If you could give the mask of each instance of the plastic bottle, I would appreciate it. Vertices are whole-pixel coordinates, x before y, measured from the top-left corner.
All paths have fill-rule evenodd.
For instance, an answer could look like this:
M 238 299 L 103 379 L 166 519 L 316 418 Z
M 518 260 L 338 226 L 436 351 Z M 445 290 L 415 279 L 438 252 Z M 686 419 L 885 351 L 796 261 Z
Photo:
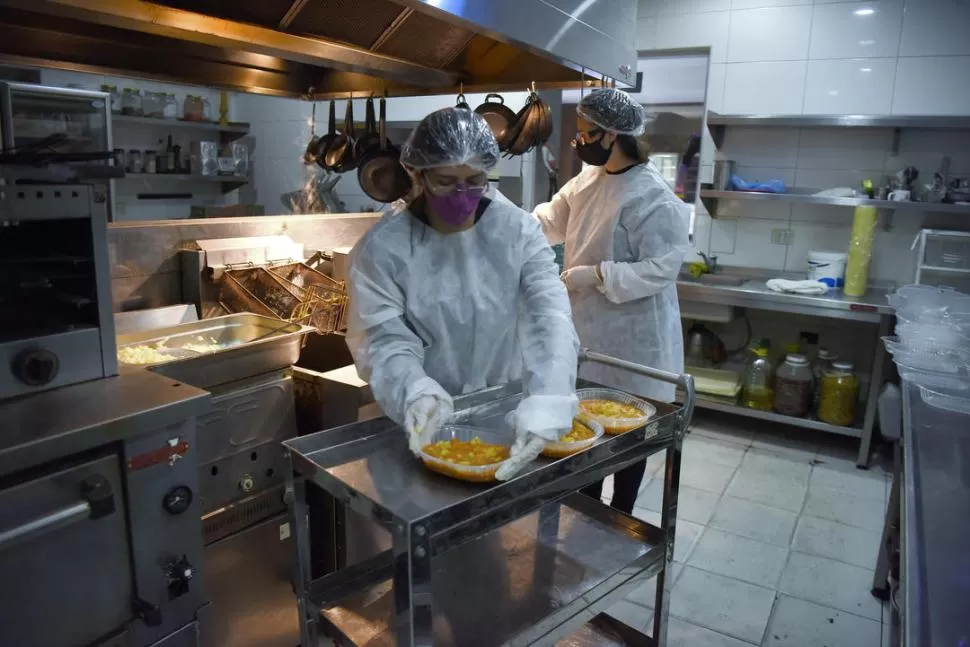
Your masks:
M 746 369 L 742 386 L 742 403 L 744 407 L 768 411 L 772 409 L 774 401 L 773 376 L 773 368 L 768 356 L 770 351 L 765 346 L 761 345 L 752 349 L 754 356 Z

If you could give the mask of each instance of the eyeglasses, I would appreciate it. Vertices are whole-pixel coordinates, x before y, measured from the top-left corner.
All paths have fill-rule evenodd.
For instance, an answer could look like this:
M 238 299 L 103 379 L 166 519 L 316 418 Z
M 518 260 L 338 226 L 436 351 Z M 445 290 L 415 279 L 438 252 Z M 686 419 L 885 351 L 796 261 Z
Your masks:
M 465 179 L 464 182 L 459 182 L 456 178 L 450 177 L 442 177 L 423 172 L 422 177 L 426 186 L 433 195 L 439 196 L 452 194 L 458 192 L 482 191 L 487 187 L 488 181 L 488 176 L 484 172 Z
M 589 144 L 598 141 L 604 134 L 604 130 L 596 128 L 586 132 L 578 132 L 571 142 L 571 145 L 574 147 L 580 144 Z

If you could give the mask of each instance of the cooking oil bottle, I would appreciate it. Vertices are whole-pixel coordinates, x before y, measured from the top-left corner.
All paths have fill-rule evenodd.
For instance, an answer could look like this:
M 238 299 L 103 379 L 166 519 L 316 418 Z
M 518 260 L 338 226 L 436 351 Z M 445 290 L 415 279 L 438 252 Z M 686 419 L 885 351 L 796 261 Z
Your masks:
M 742 403 L 744 407 L 767 411 L 772 411 L 774 399 L 773 378 L 774 374 L 773 367 L 769 358 L 769 346 L 763 342 L 752 349 L 753 356 L 746 369 L 742 386 Z

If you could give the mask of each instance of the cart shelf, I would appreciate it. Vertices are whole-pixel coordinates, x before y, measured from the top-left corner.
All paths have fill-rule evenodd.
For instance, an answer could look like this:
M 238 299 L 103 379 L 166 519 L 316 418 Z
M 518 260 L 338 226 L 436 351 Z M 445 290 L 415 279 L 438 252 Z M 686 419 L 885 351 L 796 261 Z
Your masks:
M 434 623 L 434 646 L 462 647 L 505 645 L 554 644 L 580 628 L 594 614 L 647 581 L 663 567 L 664 536 L 659 528 L 616 513 L 601 503 L 577 494 L 562 504 L 549 504 L 536 512 L 467 543 L 431 562 L 434 607 L 442 619 Z M 360 591 L 321 612 L 324 624 L 340 644 L 391 647 L 396 644 L 392 628 L 393 602 L 392 582 L 388 571 L 386 581 Z

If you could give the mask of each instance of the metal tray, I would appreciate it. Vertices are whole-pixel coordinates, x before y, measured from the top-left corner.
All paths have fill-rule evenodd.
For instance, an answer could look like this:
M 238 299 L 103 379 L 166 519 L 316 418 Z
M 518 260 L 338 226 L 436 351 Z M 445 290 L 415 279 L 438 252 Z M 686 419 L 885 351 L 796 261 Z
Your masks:
M 239 313 L 221 317 L 117 336 L 118 348 L 165 342 L 165 348 L 178 349 L 195 341 L 197 337 L 211 338 L 226 346 L 223 350 L 177 359 L 161 364 L 127 367 L 134 370 L 147 367 L 159 373 L 200 388 L 206 388 L 289 367 L 297 362 L 305 335 L 314 330 L 309 327 L 251 313 Z

